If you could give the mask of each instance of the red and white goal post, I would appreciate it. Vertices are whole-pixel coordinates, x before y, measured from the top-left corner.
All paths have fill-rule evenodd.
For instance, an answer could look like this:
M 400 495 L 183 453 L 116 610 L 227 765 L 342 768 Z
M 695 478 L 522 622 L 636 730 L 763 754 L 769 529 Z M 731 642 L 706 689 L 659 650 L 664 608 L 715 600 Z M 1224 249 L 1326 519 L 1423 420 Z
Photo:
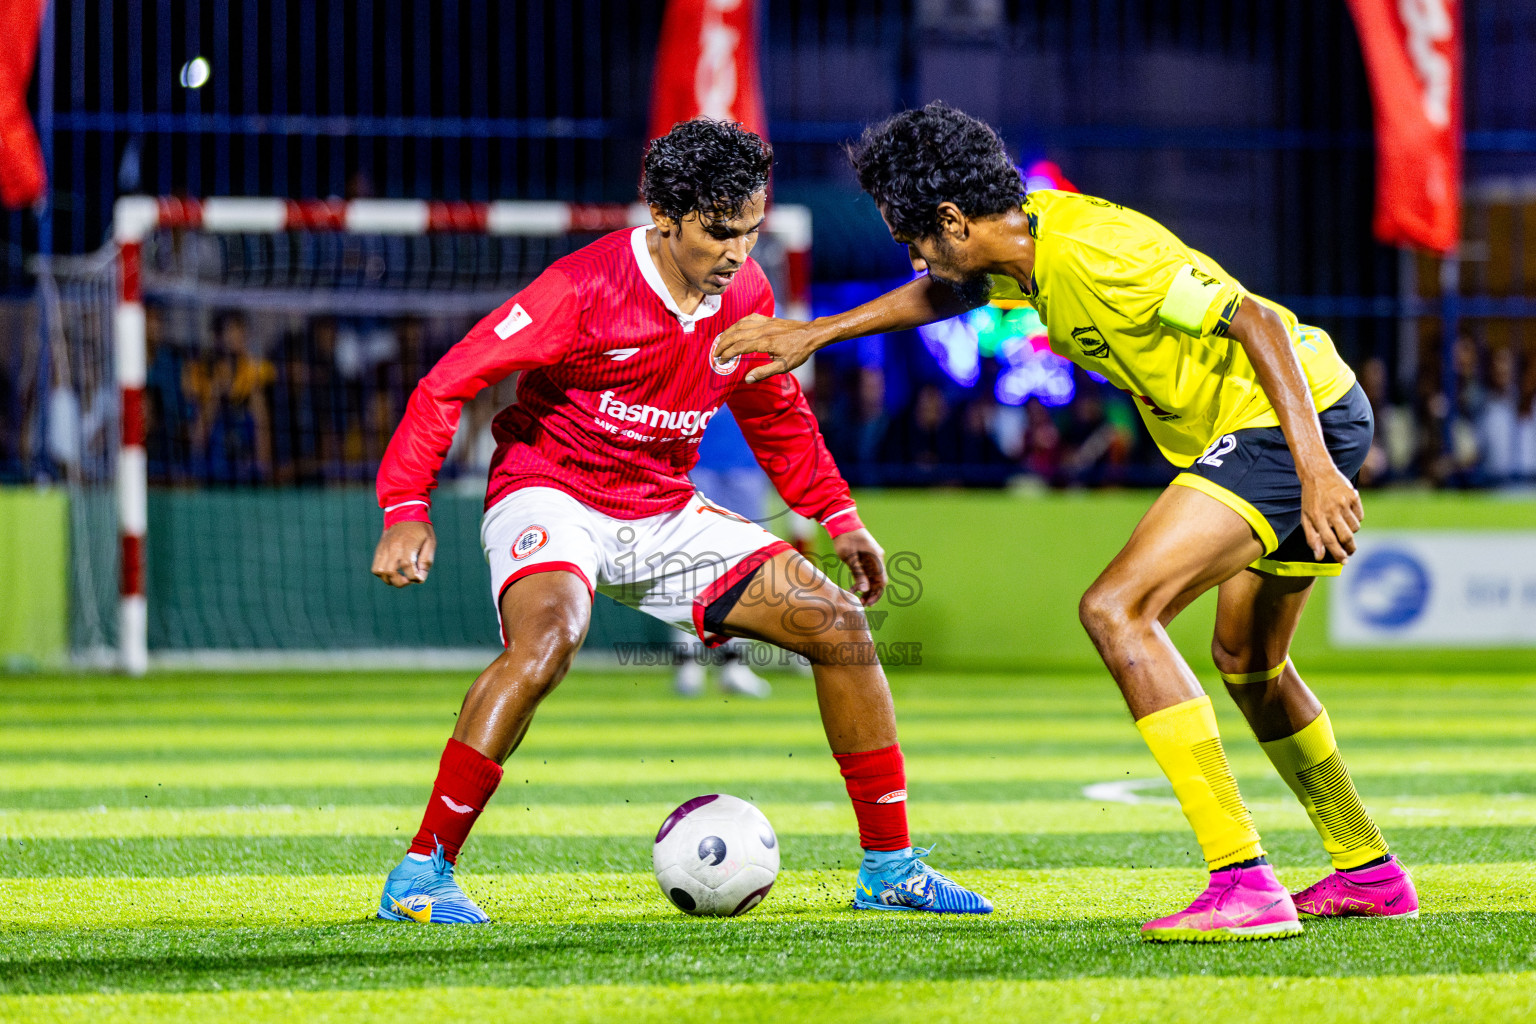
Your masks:
M 142 255 L 146 241 L 161 229 L 213 234 L 268 235 L 303 232 L 385 236 L 460 234 L 543 237 L 602 232 L 648 223 L 651 215 L 643 204 L 581 204 L 553 201 L 459 202 L 375 199 L 298 201 L 272 198 L 210 198 L 200 200 L 126 196 L 116 202 L 112 234 L 119 286 L 111 343 L 119 389 L 121 434 L 116 480 L 119 545 L 119 660 L 122 671 L 141 676 L 149 668 L 149 604 L 146 594 L 146 552 L 150 537 L 145 401 L 148 368 Z M 780 315 L 797 319 L 809 318 L 811 217 L 805 206 L 777 205 L 770 210 L 764 230 L 784 249 Z

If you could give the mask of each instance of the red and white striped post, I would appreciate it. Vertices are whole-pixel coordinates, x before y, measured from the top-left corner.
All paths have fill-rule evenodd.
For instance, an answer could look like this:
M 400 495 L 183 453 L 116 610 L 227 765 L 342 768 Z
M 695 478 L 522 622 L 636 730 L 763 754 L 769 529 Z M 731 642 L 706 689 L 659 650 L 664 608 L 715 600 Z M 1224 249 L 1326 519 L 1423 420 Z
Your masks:
M 114 319 L 115 369 L 119 386 L 121 423 L 117 478 L 120 565 L 119 582 L 119 638 L 120 668 L 129 675 L 142 676 L 148 668 L 145 542 L 147 531 L 147 461 L 145 445 L 144 390 L 147 372 L 145 313 L 142 298 L 140 264 L 142 241 L 157 223 L 158 203 L 143 197 L 124 197 L 116 205 L 113 230 L 117 247 L 118 299 Z
M 443 202 L 418 200 L 296 200 L 228 197 L 194 200 L 129 196 L 120 198 L 115 206 L 113 236 L 118 250 L 119 292 L 114 331 L 117 372 L 121 396 L 122 424 L 117 484 L 121 560 L 120 583 L 120 659 L 124 672 L 141 676 L 148 668 L 145 562 L 147 538 L 147 462 L 145 446 L 144 389 L 147 375 L 145 317 L 140 280 L 141 245 L 150 232 L 161 227 L 244 234 L 313 231 L 403 235 L 454 233 L 550 237 L 576 232 L 604 232 L 649 223 L 651 214 L 644 204 L 580 204 L 552 201 Z M 809 319 L 811 222 L 809 209 L 795 205 L 774 205 L 764 227 L 785 246 L 789 282 L 781 314 L 792 319 Z

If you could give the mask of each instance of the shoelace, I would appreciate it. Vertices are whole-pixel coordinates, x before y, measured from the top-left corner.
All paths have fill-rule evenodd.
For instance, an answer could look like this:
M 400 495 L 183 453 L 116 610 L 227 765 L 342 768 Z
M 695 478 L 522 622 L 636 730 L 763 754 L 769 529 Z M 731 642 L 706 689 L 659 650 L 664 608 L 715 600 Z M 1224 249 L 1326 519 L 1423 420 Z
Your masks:
M 911 892 L 902 888 L 902 883 L 906 883 L 919 873 L 928 878 L 927 902 L 931 902 L 937 898 L 938 894 L 935 890 L 935 883 L 955 887 L 956 883 L 940 872 L 924 863 L 922 859 L 930 854 L 936 847 L 936 843 L 925 848 L 914 847 L 909 858 L 898 863 L 900 883 L 883 882 L 887 888 Z
M 1242 875 L 1240 871 L 1222 871 L 1219 876 L 1214 872 L 1207 887 L 1186 910 L 1190 912 L 1209 910 L 1219 907 L 1223 898 L 1241 883 Z
M 922 862 L 922 858 L 930 854 L 937 844 L 926 848 L 914 847 L 909 857 L 897 863 L 894 869 L 889 868 L 882 874 L 896 874 L 904 881 L 916 873 L 920 869 L 934 874 L 938 874 Z
M 423 885 L 423 889 L 430 895 L 436 897 L 461 895 L 453 877 L 453 864 L 447 860 L 445 850 L 441 843 L 437 843 L 429 863 L 435 876 Z

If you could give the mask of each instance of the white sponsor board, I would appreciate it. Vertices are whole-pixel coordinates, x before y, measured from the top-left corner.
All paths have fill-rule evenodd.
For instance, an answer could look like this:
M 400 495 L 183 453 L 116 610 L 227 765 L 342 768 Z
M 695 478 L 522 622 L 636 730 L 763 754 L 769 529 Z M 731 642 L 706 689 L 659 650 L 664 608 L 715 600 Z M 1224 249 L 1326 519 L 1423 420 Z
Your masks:
M 1536 646 L 1536 532 L 1405 531 L 1368 533 L 1359 537 L 1359 548 L 1330 592 L 1330 633 L 1333 644 L 1349 647 L 1437 646 L 1490 647 Z

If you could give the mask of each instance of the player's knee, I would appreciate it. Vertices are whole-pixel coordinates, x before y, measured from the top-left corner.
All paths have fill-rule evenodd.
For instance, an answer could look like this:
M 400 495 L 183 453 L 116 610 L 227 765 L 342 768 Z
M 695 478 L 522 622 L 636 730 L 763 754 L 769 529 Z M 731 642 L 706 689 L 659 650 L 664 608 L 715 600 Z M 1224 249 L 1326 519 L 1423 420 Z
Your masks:
M 799 621 L 792 625 L 790 632 L 798 635 L 804 655 L 814 664 L 846 663 L 851 660 L 866 661 L 872 657 L 873 645 L 865 612 L 861 603 L 849 593 L 835 586 L 829 586 L 790 614 Z
M 1253 671 L 1254 651 L 1250 645 L 1225 638 L 1218 634 L 1213 639 L 1211 648 L 1212 660 L 1218 672 L 1224 674 L 1241 674 Z
M 868 637 L 868 626 L 862 606 L 850 593 L 828 582 L 815 589 L 803 592 L 785 606 L 784 626 L 791 637 L 809 642 L 837 642 L 852 641 Z
M 1111 636 L 1127 628 L 1133 622 L 1129 602 L 1112 588 L 1096 583 L 1085 592 L 1079 603 L 1079 620 L 1090 636 L 1096 639 Z

